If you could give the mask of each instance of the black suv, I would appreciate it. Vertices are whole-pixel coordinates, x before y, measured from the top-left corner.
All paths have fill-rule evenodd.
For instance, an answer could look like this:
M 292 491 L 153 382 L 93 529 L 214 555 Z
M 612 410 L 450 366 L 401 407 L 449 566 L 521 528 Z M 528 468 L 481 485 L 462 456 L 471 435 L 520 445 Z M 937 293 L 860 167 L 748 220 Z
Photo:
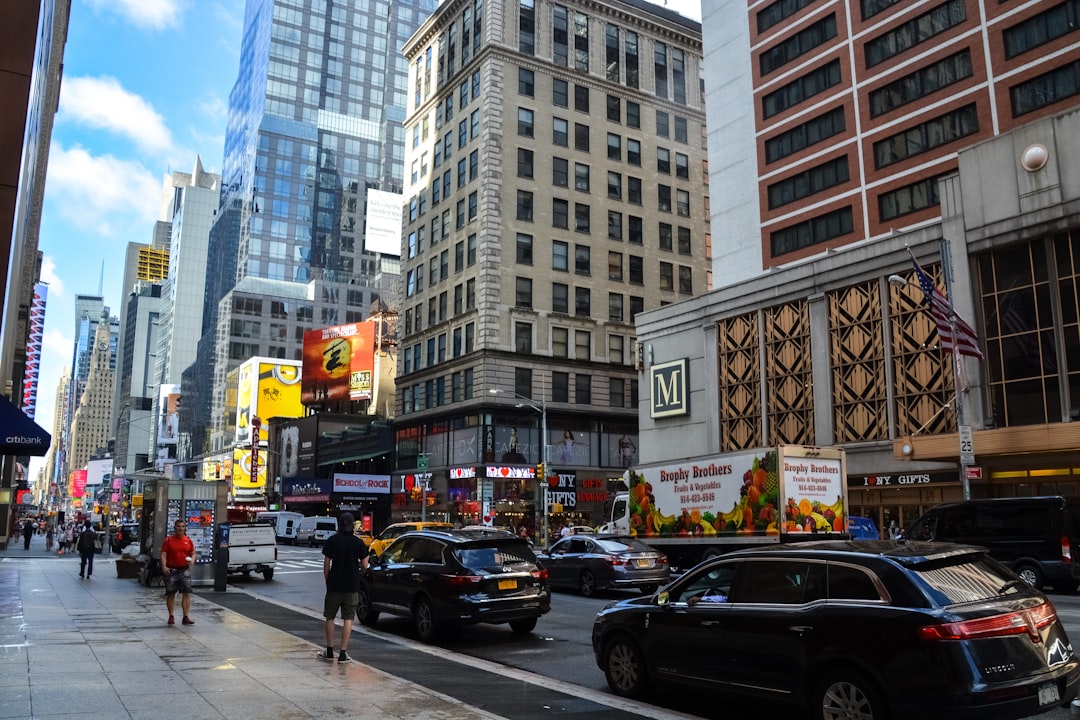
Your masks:
M 418 637 L 425 642 L 433 639 L 441 629 L 453 624 L 508 623 L 515 634 L 533 631 L 539 617 L 550 610 L 550 594 L 547 583 L 547 571 L 540 564 L 526 540 L 510 535 L 497 536 L 477 531 L 431 529 L 406 533 L 398 538 L 377 558 L 371 556 L 369 568 L 363 572 L 357 615 L 360 622 L 371 627 L 376 623 L 381 612 L 410 617 Z
M 940 505 L 929 510 L 912 525 L 905 534 L 906 539 L 953 542 L 985 546 L 993 558 L 1008 566 L 1029 584 L 1038 589 L 1051 584 L 1058 592 L 1074 592 L 1080 583 L 1080 498 L 1056 496 L 1030 497 L 977 500 Z

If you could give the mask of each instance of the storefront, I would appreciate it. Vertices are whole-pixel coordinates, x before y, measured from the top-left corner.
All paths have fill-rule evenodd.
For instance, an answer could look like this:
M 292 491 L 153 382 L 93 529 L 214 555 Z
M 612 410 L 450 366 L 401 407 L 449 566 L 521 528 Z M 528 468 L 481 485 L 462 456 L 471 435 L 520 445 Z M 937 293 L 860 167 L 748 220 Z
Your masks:
M 915 472 L 868 475 L 849 475 L 848 480 L 849 495 L 848 500 L 852 515 L 869 517 L 876 523 L 883 538 L 889 537 L 889 528 L 906 528 L 928 508 L 943 502 L 963 500 L 963 487 L 956 472 Z

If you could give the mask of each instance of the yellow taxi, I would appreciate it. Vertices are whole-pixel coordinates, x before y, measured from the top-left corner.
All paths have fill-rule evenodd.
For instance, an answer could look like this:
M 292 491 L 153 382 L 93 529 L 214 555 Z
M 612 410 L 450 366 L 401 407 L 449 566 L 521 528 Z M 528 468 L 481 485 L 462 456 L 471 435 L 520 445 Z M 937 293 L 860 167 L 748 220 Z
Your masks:
M 378 536 L 373 539 L 363 535 L 360 536 L 368 546 L 369 551 L 377 555 L 381 555 L 384 549 L 400 536 L 408 532 L 425 529 L 437 529 L 441 530 L 454 529 L 451 523 L 428 521 L 418 522 L 405 522 L 392 524 L 386 527 Z

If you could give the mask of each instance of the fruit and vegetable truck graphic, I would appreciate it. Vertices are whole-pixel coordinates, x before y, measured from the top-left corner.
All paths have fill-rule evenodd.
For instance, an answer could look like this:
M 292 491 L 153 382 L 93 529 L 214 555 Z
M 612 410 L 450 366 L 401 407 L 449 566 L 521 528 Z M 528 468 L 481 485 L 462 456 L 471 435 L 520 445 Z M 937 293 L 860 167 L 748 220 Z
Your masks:
M 844 449 L 803 446 L 781 446 L 645 465 L 626 471 L 628 492 L 615 495 L 610 521 L 600 531 L 632 534 L 666 553 L 673 566 L 685 569 L 702 560 L 733 550 L 756 545 L 814 539 L 847 538 L 847 487 Z

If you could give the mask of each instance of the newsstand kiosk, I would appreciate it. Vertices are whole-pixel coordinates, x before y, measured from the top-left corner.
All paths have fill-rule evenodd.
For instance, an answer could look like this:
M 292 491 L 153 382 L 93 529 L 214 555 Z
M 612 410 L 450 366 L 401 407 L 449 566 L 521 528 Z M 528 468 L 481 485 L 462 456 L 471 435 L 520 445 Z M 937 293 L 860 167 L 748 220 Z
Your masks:
M 156 478 L 145 482 L 143 520 L 147 538 L 152 538 L 151 544 L 144 548 L 154 561 L 159 559 L 163 541 L 173 530 L 174 521 L 182 518 L 187 524 L 186 531 L 196 549 L 196 562 L 191 571 L 193 586 L 211 586 L 215 585 L 215 572 L 219 551 L 215 536 L 219 523 L 226 522 L 228 493 L 226 481 L 175 480 L 166 478 Z

